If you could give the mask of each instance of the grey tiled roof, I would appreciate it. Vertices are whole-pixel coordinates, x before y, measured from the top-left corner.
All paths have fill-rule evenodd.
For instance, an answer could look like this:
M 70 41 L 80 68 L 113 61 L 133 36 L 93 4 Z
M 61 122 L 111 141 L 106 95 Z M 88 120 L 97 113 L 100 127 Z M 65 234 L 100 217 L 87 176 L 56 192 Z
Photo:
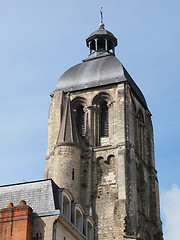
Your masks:
M 59 91 L 60 90 L 65 92 L 69 92 L 91 88 L 96 87 L 103 86 L 111 84 L 118 84 L 124 82 L 128 82 L 134 92 L 138 98 L 145 108 L 147 108 L 147 104 L 145 99 L 141 91 L 129 74 L 120 61 L 116 57 L 111 54 L 105 54 L 105 53 L 98 57 L 90 59 L 90 57 L 86 59 L 81 63 L 74 66 L 69 69 L 62 75 L 57 84 L 55 91 Z
M 0 209 L 5 208 L 6 208 L 8 203 L 11 202 L 16 206 L 19 205 L 20 200 L 25 200 L 28 206 L 29 205 L 33 210 L 33 212 L 38 214 L 40 213 L 44 213 L 54 211 L 58 208 L 57 204 L 58 192 L 58 188 L 56 184 L 51 180 L 40 180 L 42 181 L 28 182 L 24 183 L 1 186 L 0 187 Z

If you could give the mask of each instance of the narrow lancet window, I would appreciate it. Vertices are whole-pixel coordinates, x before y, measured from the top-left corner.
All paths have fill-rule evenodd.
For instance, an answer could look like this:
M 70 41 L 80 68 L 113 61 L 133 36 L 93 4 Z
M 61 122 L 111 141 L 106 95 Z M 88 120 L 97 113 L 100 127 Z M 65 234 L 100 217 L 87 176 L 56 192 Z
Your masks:
M 108 113 L 108 107 L 106 101 L 103 101 L 101 105 L 100 106 L 100 136 L 103 137 L 108 137 L 109 135 L 109 128 Z
M 85 116 L 83 108 L 82 104 L 81 106 L 80 104 L 76 110 L 76 121 L 77 129 L 78 133 L 82 136 L 85 136 Z

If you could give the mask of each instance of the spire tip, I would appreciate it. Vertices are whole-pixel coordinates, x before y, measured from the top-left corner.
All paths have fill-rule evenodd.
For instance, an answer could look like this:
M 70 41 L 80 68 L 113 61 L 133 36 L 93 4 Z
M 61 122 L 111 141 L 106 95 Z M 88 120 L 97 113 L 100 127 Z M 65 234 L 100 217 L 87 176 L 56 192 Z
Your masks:
M 100 29 L 104 29 L 103 16 L 103 7 L 101 7 L 100 12 L 101 18 L 101 22 L 99 27 Z

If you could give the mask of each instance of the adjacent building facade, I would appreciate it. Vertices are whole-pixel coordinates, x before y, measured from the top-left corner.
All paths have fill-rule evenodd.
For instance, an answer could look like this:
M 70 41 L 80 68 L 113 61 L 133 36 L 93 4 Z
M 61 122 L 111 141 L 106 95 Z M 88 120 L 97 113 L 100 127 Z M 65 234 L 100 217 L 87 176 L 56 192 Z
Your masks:
M 13 212 L 23 206 L 29 211 L 29 228 L 31 233 L 27 239 L 68 240 L 74 239 L 103 240 L 118 240 L 127 239 L 132 240 L 136 239 L 143 240 L 163 240 L 160 216 L 158 181 L 155 166 L 153 129 L 150 112 L 143 94 L 121 63 L 115 56 L 115 49 L 117 45 L 117 40 L 113 34 L 105 29 L 104 24 L 101 23 L 99 29 L 91 34 L 86 41 L 89 52 L 89 56 L 79 64 L 66 71 L 59 80 L 55 90 L 51 95 L 51 103 L 49 111 L 48 130 L 48 141 L 46 163 L 45 180 L 29 183 L 18 184 L 0 187 L 0 208 L 2 209 L 0 221 L 0 236 L 6 227 L 3 212 Z M 12 226 L 9 234 L 13 234 Z
M 94 240 L 94 222 L 92 217 L 85 215 L 84 210 L 80 204 L 74 202 L 73 196 L 71 194 L 68 190 L 60 188 L 51 180 L 42 180 L 40 181 L 30 182 L 18 184 L 14 184 L 0 187 L 0 203 L 1 209 L 0 214 L 0 239 L 3 240 L 84 240 Z M 20 201 L 19 199 L 26 199 Z

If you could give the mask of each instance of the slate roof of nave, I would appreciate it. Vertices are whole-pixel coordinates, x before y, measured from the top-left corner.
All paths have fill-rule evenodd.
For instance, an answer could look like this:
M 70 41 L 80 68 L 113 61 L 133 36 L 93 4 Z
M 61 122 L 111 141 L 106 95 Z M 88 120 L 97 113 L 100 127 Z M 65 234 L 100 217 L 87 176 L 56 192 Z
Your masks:
M 5 208 L 6 208 L 8 203 L 12 202 L 14 206 L 18 206 L 21 200 L 25 200 L 27 205 L 28 205 L 32 208 L 34 213 L 40 214 L 41 213 L 52 212 L 56 210 L 57 208 L 58 188 L 56 184 L 51 180 L 39 180 L 41 181 L 28 182 L 16 184 L 1 186 L 0 187 L 0 209 Z

